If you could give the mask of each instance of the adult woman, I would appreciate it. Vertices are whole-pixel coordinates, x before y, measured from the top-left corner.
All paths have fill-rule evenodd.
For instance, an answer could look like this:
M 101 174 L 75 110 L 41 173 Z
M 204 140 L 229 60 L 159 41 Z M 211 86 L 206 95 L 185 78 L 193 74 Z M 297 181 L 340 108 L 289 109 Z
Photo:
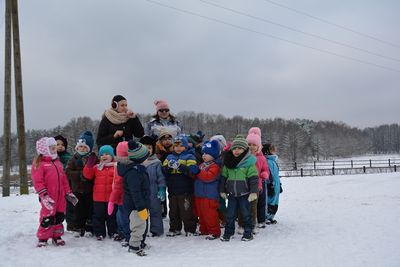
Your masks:
M 154 135 L 158 137 L 160 136 L 161 128 L 166 129 L 171 135 L 173 139 L 178 135 L 183 132 L 182 126 L 178 120 L 174 116 L 170 114 L 169 106 L 167 102 L 163 100 L 156 100 L 154 103 L 156 107 L 156 114 L 154 115 L 152 120 L 147 123 L 145 131 L 145 134 L 150 136 Z
M 111 145 L 115 149 L 118 143 L 122 141 L 127 141 L 131 140 L 135 137 L 139 138 L 144 135 L 144 129 L 137 115 L 133 111 L 128 109 L 128 106 L 126 98 L 120 95 L 117 95 L 112 98 L 111 107 L 105 111 L 99 126 L 96 142 L 99 148 L 104 145 Z

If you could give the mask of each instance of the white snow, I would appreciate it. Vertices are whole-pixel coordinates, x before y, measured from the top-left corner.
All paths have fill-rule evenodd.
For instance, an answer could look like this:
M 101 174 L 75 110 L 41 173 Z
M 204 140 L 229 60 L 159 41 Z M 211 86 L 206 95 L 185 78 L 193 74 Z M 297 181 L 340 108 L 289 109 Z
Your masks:
M 35 194 L 0 198 L 0 227 L 0 266 L 119 266 L 208 266 L 325 266 L 400 266 L 400 173 L 291 178 L 283 179 L 283 191 L 277 217 L 278 223 L 261 230 L 252 242 L 241 242 L 239 236 L 229 242 L 213 241 L 204 240 L 204 237 L 174 237 L 148 238 L 147 243 L 151 245 L 147 257 L 139 257 L 130 253 L 118 243 L 110 240 L 98 241 L 93 238 L 75 238 L 68 232 L 63 236 L 67 244 L 63 247 L 55 247 L 51 245 L 45 248 L 36 248 L 36 239 L 35 235 L 38 224 L 39 203 Z M 168 222 L 165 220 L 165 229 L 168 230 Z

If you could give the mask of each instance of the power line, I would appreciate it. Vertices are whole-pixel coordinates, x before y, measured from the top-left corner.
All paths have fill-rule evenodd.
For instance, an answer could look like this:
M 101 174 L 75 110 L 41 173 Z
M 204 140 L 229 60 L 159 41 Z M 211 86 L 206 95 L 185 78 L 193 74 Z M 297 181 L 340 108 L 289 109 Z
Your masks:
M 291 11 L 311 18 L 322 22 L 342 29 L 347 31 L 379 42 L 393 47 L 400 48 L 400 45 L 381 39 L 365 33 L 360 32 L 345 26 L 337 24 L 310 14 L 282 4 L 269 0 L 263 0 L 279 7 L 287 9 Z
M 371 62 L 355 58 L 329 51 L 306 45 L 279 37 L 273 35 L 258 31 L 254 30 L 227 22 L 221 20 L 206 16 L 190 11 L 182 9 L 156 1 L 152 0 L 144 0 L 150 3 L 177 11 L 195 16 L 211 21 L 226 25 L 231 27 L 250 32 L 285 42 L 298 46 L 305 48 L 311 49 L 323 53 L 328 54 L 345 59 L 358 62 L 363 64 L 372 66 L 387 70 L 394 72 L 400 72 L 400 70 L 394 68 L 388 67 Z
M 274 22 L 270 20 L 259 17 L 230 8 L 214 3 L 203 0 L 197 0 L 199 1 L 209 5 L 215 6 L 216 7 L 222 9 L 244 16 L 249 17 L 253 19 L 261 21 L 281 27 L 285 28 L 292 31 L 296 32 L 329 42 L 342 46 L 356 50 L 389 60 L 394 60 L 392 61 L 400 62 L 400 59 L 395 58 L 387 56 L 377 53 L 369 51 L 369 50 L 357 47 L 344 43 L 343 43 L 333 40 L 314 34 L 305 32 L 301 30 L 278 23 Z

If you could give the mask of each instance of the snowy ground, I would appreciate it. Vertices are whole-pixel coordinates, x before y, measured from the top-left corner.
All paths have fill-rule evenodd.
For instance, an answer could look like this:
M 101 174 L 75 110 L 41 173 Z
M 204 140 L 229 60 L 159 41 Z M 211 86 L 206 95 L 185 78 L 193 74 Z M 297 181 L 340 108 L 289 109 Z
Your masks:
M 283 179 L 283 193 L 277 217 L 278 224 L 270 226 L 263 230 L 250 242 L 241 242 L 239 236 L 229 242 L 209 241 L 201 237 L 149 238 L 148 243 L 152 246 L 147 257 L 140 257 L 129 253 L 116 242 L 109 240 L 100 242 L 90 238 L 74 238 L 71 233 L 66 233 L 64 237 L 67 243 L 65 247 L 35 248 L 36 240 L 35 234 L 38 222 L 39 203 L 35 194 L 27 196 L 14 196 L 0 199 L 0 227 L 0 266 L 86 266 L 192 266 L 325 266 L 400 266 L 400 173 L 297 178 Z

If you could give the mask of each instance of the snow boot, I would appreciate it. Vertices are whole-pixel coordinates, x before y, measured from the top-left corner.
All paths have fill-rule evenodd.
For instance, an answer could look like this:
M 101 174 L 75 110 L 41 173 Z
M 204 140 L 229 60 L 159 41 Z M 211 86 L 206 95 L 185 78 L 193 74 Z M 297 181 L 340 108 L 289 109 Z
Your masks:
M 63 246 L 65 245 L 65 241 L 60 237 L 56 238 L 53 238 L 52 243 L 56 246 Z

